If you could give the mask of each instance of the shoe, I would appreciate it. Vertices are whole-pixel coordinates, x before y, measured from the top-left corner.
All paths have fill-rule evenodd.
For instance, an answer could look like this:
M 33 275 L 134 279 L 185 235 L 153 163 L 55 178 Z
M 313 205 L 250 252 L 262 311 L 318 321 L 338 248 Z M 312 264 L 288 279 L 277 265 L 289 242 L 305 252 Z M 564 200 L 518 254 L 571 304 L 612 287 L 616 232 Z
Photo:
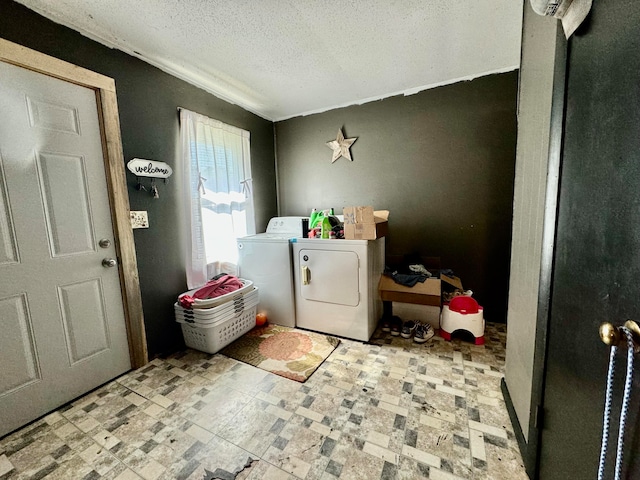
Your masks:
M 416 274 L 420 274 L 428 276 L 426 277 L 430 277 L 433 275 L 421 264 L 417 264 L 413 265 L 409 265 L 409 270 Z
M 399 317 L 395 316 L 392 316 L 391 321 L 391 335 L 394 336 L 399 336 L 402 328 L 402 321 Z
M 391 330 L 391 321 L 389 317 L 383 317 L 381 320 L 381 328 L 383 332 L 390 332 Z
M 415 330 L 414 338 L 414 342 L 419 343 L 424 343 L 433 337 L 435 332 L 432 326 L 428 324 L 421 324 L 419 323 Z
M 411 337 L 414 333 L 417 327 L 417 323 L 414 321 L 408 321 L 404 323 L 404 324 L 401 331 L 401 336 L 404 338 L 411 338 Z

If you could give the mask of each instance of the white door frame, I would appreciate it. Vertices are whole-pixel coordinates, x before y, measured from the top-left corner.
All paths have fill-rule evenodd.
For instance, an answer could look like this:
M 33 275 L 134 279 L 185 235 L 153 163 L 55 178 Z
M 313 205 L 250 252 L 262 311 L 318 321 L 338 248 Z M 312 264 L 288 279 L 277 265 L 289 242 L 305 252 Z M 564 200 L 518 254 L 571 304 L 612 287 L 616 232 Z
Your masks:
M 121 288 L 132 368 L 136 369 L 148 363 L 148 356 L 134 239 L 129 216 L 130 208 L 124 166 L 124 157 L 122 147 L 115 84 L 113 79 L 0 38 L 0 61 L 21 67 L 75 84 L 91 89 L 95 92 L 101 129 L 104 162 L 114 235 L 114 242 L 117 254 Z

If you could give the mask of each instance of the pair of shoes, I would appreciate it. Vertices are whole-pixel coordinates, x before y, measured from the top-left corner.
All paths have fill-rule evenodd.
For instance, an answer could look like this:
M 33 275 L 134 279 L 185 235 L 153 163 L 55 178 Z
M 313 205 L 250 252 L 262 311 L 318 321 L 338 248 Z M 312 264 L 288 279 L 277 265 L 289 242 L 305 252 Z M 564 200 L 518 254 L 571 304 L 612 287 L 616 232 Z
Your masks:
M 419 323 L 415 330 L 414 338 L 414 342 L 419 343 L 424 343 L 433 337 L 435 333 L 433 327 L 429 324 L 423 324 Z
M 402 320 L 397 316 L 392 316 L 391 319 L 391 335 L 394 336 L 399 336 L 401 332 L 403 325 Z
M 416 329 L 418 324 L 414 321 L 412 320 L 404 323 L 402 327 L 401 334 L 402 338 L 411 338 L 411 337 Z

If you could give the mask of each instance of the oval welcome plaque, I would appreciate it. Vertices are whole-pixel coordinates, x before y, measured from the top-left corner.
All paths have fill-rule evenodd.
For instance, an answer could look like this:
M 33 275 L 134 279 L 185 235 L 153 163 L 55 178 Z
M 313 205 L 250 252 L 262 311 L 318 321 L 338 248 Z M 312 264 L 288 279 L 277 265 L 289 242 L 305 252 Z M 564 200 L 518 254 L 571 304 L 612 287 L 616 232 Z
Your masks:
M 173 172 L 171 167 L 167 164 L 163 162 L 143 159 L 135 158 L 127 162 L 127 167 L 134 175 L 143 177 L 166 178 L 171 176 Z

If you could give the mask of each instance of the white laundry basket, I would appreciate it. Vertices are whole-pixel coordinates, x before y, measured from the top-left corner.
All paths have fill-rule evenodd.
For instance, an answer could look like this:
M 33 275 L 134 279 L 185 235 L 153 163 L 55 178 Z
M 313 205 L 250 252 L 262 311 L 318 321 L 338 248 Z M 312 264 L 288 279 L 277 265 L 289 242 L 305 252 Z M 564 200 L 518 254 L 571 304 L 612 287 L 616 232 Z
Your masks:
M 230 292 L 214 298 L 206 299 L 199 299 L 197 298 L 193 299 L 193 304 L 191 308 L 196 309 L 206 309 L 220 305 L 221 305 L 229 301 L 229 299 L 235 299 L 240 297 L 245 293 L 251 292 L 253 289 L 253 281 L 240 278 L 239 279 L 243 286 L 237 290 Z M 199 289 L 197 288 L 192 290 L 188 291 L 181 295 L 192 295 Z
M 256 323 L 255 319 L 258 301 L 258 290 L 255 286 L 250 292 L 246 290 L 238 296 L 212 308 L 185 309 L 178 302 L 174 305 L 176 320 L 181 326 L 185 343 L 188 347 L 208 353 L 215 353 L 252 329 Z

